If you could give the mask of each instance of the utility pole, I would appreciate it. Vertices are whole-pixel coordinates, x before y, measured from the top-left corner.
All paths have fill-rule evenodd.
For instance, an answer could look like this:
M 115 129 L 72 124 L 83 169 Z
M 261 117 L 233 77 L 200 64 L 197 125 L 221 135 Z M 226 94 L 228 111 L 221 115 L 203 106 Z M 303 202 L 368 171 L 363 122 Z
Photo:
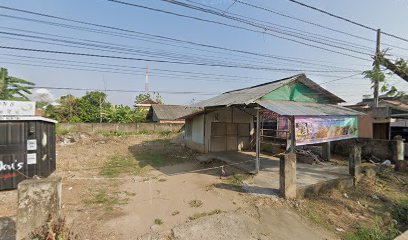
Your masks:
M 380 70 L 380 66 L 379 59 L 378 59 L 381 53 L 380 46 L 381 33 L 381 29 L 377 29 L 377 37 L 376 44 L 375 63 L 375 70 L 378 71 Z M 378 108 L 379 98 L 379 77 L 377 73 L 375 77 L 376 78 L 374 84 L 374 107 Z
M 145 93 L 148 94 L 149 92 L 149 79 L 148 72 L 149 74 L 148 69 L 148 64 L 146 67 L 146 71 L 145 86 Z
M 99 118 L 101 124 L 102 122 L 102 100 L 100 95 L 99 100 Z

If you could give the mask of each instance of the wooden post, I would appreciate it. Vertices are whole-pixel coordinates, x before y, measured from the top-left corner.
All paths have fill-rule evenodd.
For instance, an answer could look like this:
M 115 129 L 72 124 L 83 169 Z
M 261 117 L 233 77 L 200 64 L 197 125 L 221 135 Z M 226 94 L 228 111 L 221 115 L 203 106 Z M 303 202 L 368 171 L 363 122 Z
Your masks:
M 260 116 L 259 109 L 257 109 L 257 118 L 256 135 L 256 155 L 255 168 L 255 172 L 257 173 L 259 172 L 260 164 Z

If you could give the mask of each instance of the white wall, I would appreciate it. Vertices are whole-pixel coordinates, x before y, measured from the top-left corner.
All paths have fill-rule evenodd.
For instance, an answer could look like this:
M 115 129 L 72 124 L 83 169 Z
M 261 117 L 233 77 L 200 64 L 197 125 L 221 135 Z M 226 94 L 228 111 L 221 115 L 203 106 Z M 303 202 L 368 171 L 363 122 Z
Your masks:
M 191 140 L 196 143 L 204 144 L 204 115 L 200 115 L 193 118 L 192 125 L 192 138 Z

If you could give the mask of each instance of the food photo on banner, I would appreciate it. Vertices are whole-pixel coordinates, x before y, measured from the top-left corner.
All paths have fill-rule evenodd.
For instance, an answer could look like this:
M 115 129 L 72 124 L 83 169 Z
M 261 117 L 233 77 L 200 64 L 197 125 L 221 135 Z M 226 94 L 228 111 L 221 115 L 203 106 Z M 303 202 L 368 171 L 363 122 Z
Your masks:
M 302 145 L 320 143 L 325 142 L 345 139 L 354 138 L 358 137 L 358 122 L 357 117 L 353 116 L 335 116 L 329 117 L 295 117 L 296 137 L 296 145 Z

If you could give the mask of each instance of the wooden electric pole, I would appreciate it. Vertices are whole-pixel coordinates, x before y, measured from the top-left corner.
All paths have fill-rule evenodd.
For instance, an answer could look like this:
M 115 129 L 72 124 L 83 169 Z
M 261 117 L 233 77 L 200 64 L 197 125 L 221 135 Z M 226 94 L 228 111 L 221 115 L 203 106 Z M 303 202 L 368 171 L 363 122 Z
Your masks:
M 380 45 L 381 33 L 381 29 L 377 29 L 377 37 L 376 44 L 375 63 L 375 67 L 376 71 L 379 71 L 380 69 L 380 65 L 379 58 L 381 54 Z M 378 107 L 379 99 L 379 74 L 376 74 L 374 84 L 374 107 Z

